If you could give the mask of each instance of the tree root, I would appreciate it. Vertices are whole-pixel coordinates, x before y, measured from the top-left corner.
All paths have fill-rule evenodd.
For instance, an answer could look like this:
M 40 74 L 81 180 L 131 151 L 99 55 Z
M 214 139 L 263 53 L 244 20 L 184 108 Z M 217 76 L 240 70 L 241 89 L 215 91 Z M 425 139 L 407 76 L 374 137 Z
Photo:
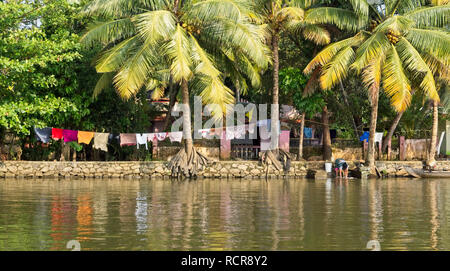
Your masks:
M 263 165 L 266 169 L 266 175 L 268 172 L 268 168 L 269 170 L 270 165 L 273 165 L 276 170 L 279 171 L 284 170 L 284 172 L 288 172 L 290 169 L 291 164 L 292 156 L 291 154 L 281 149 L 277 149 L 279 150 L 270 150 L 261 152 L 261 161 Z
M 171 177 L 179 177 L 184 176 L 190 178 L 197 177 L 197 172 L 201 170 L 208 165 L 209 159 L 205 156 L 199 152 L 193 147 L 192 147 L 189 158 L 184 147 L 172 158 L 168 164 L 168 167 L 171 171 Z

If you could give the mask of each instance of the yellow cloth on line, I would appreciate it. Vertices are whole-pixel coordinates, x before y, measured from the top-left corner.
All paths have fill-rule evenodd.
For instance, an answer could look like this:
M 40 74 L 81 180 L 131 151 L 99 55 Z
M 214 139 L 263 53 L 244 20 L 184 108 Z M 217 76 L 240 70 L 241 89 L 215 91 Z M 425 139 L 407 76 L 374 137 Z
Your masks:
M 78 131 L 78 143 L 90 144 L 91 141 L 94 136 L 94 132 Z

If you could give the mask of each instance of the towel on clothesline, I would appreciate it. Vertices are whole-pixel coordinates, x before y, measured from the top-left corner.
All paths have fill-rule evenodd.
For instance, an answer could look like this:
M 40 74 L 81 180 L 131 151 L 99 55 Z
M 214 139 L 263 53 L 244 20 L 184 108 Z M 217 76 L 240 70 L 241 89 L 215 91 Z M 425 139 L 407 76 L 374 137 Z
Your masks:
M 136 134 L 137 149 L 139 149 L 139 145 L 145 145 L 146 150 L 148 150 L 148 146 L 147 142 L 148 138 L 148 134 L 144 133 L 146 134 Z
M 120 136 L 120 145 L 123 146 L 133 146 L 137 144 L 136 139 L 136 134 L 126 133 L 121 133 Z
M 34 130 L 36 135 L 36 139 L 44 143 L 48 143 L 50 141 L 52 133 L 52 128 L 48 127 L 44 128 L 40 128 L 34 127 Z
M 384 133 L 375 133 L 375 135 L 374 142 L 377 143 L 375 142 L 380 142 L 380 143 L 382 142 L 383 134 Z
M 90 144 L 90 143 L 93 138 L 95 133 L 94 132 L 82 131 L 78 131 L 78 143 Z
M 63 129 L 56 128 L 52 128 L 52 138 L 55 140 L 59 140 L 63 138 Z
M 312 138 L 312 128 L 308 127 L 304 127 L 304 138 Z
M 369 132 L 365 131 L 362 135 L 361 137 L 360 135 L 360 141 L 368 141 L 369 137 Z
M 65 130 L 64 128 L 63 133 L 63 138 L 65 143 L 69 142 L 78 141 L 78 131 L 74 130 Z
M 107 145 L 109 138 L 110 134 L 108 133 L 95 133 L 94 136 L 94 141 L 93 148 L 102 150 L 106 152 L 108 151 Z
M 181 142 L 182 140 L 183 132 L 170 132 L 169 134 L 169 138 L 171 142 Z

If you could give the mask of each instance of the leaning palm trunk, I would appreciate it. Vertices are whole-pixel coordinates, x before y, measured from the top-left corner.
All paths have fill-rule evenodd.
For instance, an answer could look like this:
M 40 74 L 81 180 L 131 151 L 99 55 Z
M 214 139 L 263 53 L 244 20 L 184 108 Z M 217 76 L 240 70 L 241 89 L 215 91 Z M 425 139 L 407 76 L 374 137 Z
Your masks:
M 392 138 L 393 135 L 398 125 L 401 118 L 405 111 L 403 111 L 398 113 L 392 123 L 388 133 L 386 137 L 383 142 L 382 147 L 382 151 L 384 152 L 388 146 L 389 142 L 391 142 Z
M 366 164 L 370 169 L 371 174 L 375 174 L 375 137 L 377 122 L 378 101 L 379 97 L 379 87 L 377 84 L 373 84 L 370 88 L 370 94 L 372 106 L 372 110 L 371 114 L 369 142 L 368 147 L 368 154 Z
M 303 149 L 304 131 L 305 113 L 302 113 L 300 129 L 299 142 L 298 149 L 298 153 L 297 160 L 300 161 L 303 157 Z
M 172 177 L 177 177 L 183 175 L 186 177 L 196 177 L 199 170 L 203 169 L 208 163 L 208 158 L 201 154 L 194 148 L 191 130 L 191 118 L 189 102 L 189 93 L 187 80 L 183 79 L 181 83 L 182 93 L 183 99 L 183 103 L 186 107 L 183 113 L 183 136 L 185 139 L 184 144 L 186 145 L 169 161 L 168 167 L 172 173 Z
M 434 166 L 435 162 L 436 146 L 437 142 L 438 126 L 438 103 L 437 101 L 433 101 L 433 122 L 431 139 L 427 163 L 428 166 Z
M 327 161 L 331 160 L 332 154 L 331 144 L 331 140 L 329 126 L 329 119 L 327 106 L 325 106 L 324 105 L 322 114 L 323 132 L 323 158 L 326 162 Z

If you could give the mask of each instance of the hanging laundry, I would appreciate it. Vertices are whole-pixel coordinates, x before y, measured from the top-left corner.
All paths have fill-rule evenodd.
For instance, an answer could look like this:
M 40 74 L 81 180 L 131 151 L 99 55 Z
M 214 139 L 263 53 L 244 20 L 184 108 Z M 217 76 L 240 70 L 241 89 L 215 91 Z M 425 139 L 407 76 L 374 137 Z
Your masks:
M 201 136 L 203 138 L 207 138 L 209 139 L 211 135 L 211 129 L 201 129 L 199 130 L 198 131 L 198 132 Z
M 52 138 L 55 140 L 59 140 L 63 138 L 63 129 L 56 128 L 52 128 Z
M 148 138 L 148 134 L 136 134 L 137 149 L 139 149 L 139 145 L 145 145 L 146 150 L 148 150 L 148 146 L 147 142 Z
M 248 126 L 248 130 L 250 134 L 251 134 L 255 133 L 256 123 L 250 123 Z
M 136 140 L 136 136 L 135 134 L 127 133 L 121 133 L 120 136 L 120 145 L 123 146 L 133 146 L 137 144 Z
M 166 132 L 162 132 L 164 133 L 157 133 L 156 136 L 158 140 L 158 141 L 162 141 L 166 139 L 168 135 L 168 133 Z
M 90 144 L 90 143 L 93 138 L 95 133 L 93 132 L 82 131 L 78 131 L 78 143 Z
M 110 134 L 108 133 L 95 133 L 94 136 L 94 141 L 93 148 L 102 150 L 106 152 L 108 151 L 107 145 L 109 138 Z
M 330 132 L 330 139 L 332 140 L 337 137 L 337 130 L 335 129 L 331 129 L 329 130 Z
M 73 130 L 68 130 L 64 129 L 63 132 L 63 138 L 65 143 L 69 142 L 78 141 L 78 136 L 77 138 L 78 132 L 79 131 Z
M 380 144 L 381 144 L 383 136 L 383 133 L 375 133 L 374 143 L 375 142 L 380 142 Z
M 312 138 L 312 128 L 308 127 L 304 127 L 304 138 Z
M 234 127 L 232 126 L 230 127 L 226 127 L 226 131 L 225 129 L 226 135 L 226 139 L 229 140 L 233 140 L 235 138 Z
M 183 132 L 170 132 L 169 134 L 169 138 L 171 142 L 181 142 L 182 140 Z
M 360 141 L 368 141 L 369 137 L 369 132 L 367 131 L 365 131 L 361 137 L 360 135 Z
M 110 144 L 119 143 L 120 145 L 120 134 L 114 133 L 110 133 L 108 137 L 108 143 Z
M 148 134 L 147 135 L 147 140 L 148 142 L 152 142 L 156 140 L 157 140 L 157 138 L 156 133 L 150 133 Z
M 237 139 L 243 139 L 245 138 L 246 130 L 246 125 L 239 125 L 234 128 L 234 138 Z
M 50 141 L 52 133 L 52 128 L 48 127 L 44 128 L 40 128 L 34 127 L 34 130 L 36 135 L 36 139 L 44 143 L 48 143 Z

